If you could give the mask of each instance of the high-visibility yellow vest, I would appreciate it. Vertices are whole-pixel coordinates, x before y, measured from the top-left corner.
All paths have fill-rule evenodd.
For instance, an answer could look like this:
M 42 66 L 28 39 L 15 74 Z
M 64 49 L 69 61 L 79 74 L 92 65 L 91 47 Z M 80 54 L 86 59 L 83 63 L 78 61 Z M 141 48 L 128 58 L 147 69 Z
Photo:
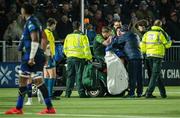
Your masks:
M 170 48 L 172 43 L 172 42 L 169 38 L 169 37 L 165 31 L 160 27 L 156 26 L 152 26 L 150 31 L 146 32 L 143 36 L 142 40 L 140 44 L 141 52 L 147 55 L 147 57 L 154 57 L 163 58 L 165 54 L 165 49 Z
M 50 47 L 50 52 L 51 56 L 54 56 L 55 54 L 55 39 L 53 35 L 53 32 L 48 29 L 45 29 L 44 31 L 46 35 L 48 42 L 48 43 Z
M 68 57 L 75 57 L 83 59 L 91 60 L 92 59 L 92 55 L 90 49 L 88 38 L 87 36 L 80 33 L 71 33 L 73 34 L 68 34 L 65 39 L 64 45 L 63 50 L 64 48 L 64 54 Z

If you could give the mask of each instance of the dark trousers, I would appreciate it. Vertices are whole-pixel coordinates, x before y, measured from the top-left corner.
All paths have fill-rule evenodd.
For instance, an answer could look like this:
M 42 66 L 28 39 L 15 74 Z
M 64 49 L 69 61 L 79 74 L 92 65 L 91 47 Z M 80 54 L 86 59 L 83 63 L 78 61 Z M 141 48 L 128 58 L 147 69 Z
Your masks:
M 142 60 L 140 59 L 136 59 L 132 60 L 129 60 L 128 65 L 129 82 L 129 86 L 130 90 L 129 95 L 132 96 L 136 93 L 133 92 L 135 92 L 136 84 L 137 86 L 137 92 L 136 90 L 137 95 L 142 95 L 143 90 L 143 86 L 142 73 Z
M 69 97 L 70 97 L 71 94 L 74 87 L 74 84 L 76 80 L 77 91 L 78 89 L 79 96 L 85 96 L 85 92 L 82 82 L 82 76 L 84 68 L 85 62 L 85 60 L 84 59 L 74 58 L 68 58 L 67 61 L 67 73 L 66 88 L 66 96 Z
M 161 96 L 167 95 L 166 94 L 166 92 L 164 84 L 161 77 L 161 70 L 162 64 L 162 60 L 161 58 L 149 57 L 148 59 L 147 57 L 147 61 L 146 63 L 149 68 L 148 67 L 148 71 L 150 71 L 148 75 L 149 77 L 149 84 L 148 86 L 146 95 L 152 95 L 152 94 L 154 90 L 156 85 L 156 81 L 157 81 L 157 85 L 159 89 Z

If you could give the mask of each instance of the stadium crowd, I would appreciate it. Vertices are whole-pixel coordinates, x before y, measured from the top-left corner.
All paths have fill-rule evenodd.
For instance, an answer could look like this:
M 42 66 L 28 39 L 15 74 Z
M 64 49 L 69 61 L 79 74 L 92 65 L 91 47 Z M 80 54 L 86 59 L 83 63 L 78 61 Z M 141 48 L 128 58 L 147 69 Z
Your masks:
M 148 21 L 146 25 L 150 26 L 155 19 L 161 19 L 163 22 L 163 26 L 165 30 L 170 35 L 173 40 L 180 41 L 180 22 L 179 18 L 180 0 L 139 0 L 85 0 L 85 18 L 89 18 L 90 24 L 92 24 L 92 27 L 88 25 L 88 29 L 93 29 L 96 33 L 100 33 L 102 26 L 112 26 L 114 20 L 121 20 L 122 24 L 129 24 L 133 27 L 138 21 L 144 19 Z M 80 0 L 29 0 L 33 6 L 35 9 L 35 15 L 39 18 L 41 22 L 44 27 L 46 22 L 49 17 L 55 18 L 58 22 L 57 27 L 55 31 L 56 36 L 56 40 L 63 40 L 67 34 L 72 32 L 72 22 L 80 20 Z M 23 21 L 20 17 L 20 9 L 22 4 L 28 0 L 0 0 L 0 34 L 1 40 L 11 41 L 12 40 L 19 40 L 21 34 L 21 30 L 23 25 Z M 19 27 L 13 27 L 17 25 Z
M 130 29 L 137 34 L 142 38 L 143 34 L 151 27 L 154 20 L 159 19 L 163 22 L 163 28 L 174 41 L 180 41 L 180 11 L 179 13 L 180 5 L 180 0 L 120 0 L 85 0 L 85 18 L 88 18 L 89 23 L 86 24 L 87 34 L 90 44 L 92 45 L 95 36 L 100 33 L 103 26 L 119 27 L 120 26 L 115 26 L 116 22 L 114 21 L 120 21 L 120 24 L 128 24 Z M 74 21 L 80 21 L 80 9 L 80 0 L 19 0 L 0 0 L 0 41 L 7 41 L 7 45 L 12 45 L 12 41 L 19 41 L 21 36 L 23 27 L 25 22 L 22 18 L 20 14 L 20 9 L 23 3 L 28 2 L 32 4 L 35 9 L 34 15 L 39 19 L 44 28 L 46 27 L 45 25 L 48 18 L 55 18 L 57 21 L 57 26 L 54 32 L 56 42 L 57 41 L 61 41 L 63 42 L 65 38 L 69 33 L 73 32 L 72 23 Z M 0 59 L 2 62 L 2 44 L 1 42 Z M 17 55 L 14 59 L 12 55 L 10 61 L 17 60 Z M 10 52 L 15 50 L 13 48 Z

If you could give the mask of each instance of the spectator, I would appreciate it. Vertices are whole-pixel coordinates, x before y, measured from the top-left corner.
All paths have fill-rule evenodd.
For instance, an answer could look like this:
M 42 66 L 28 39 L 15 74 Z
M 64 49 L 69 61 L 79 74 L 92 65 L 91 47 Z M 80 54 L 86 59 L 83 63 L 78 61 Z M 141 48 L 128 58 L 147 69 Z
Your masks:
M 25 0 L 16 0 L 17 12 L 18 13 L 20 13 L 21 9 L 21 6 L 24 4 Z
M 169 14 L 171 10 L 173 7 L 172 1 L 171 3 L 170 0 L 161 0 L 159 6 L 160 13 L 160 17 L 164 17 L 168 18 L 169 16 Z
M 139 20 L 144 19 L 154 19 L 154 14 L 152 13 L 153 12 L 148 9 L 148 3 L 147 5 L 146 0 L 145 2 L 144 0 L 140 2 L 139 8 L 136 12 L 136 15 Z
M 122 9 L 121 7 L 122 11 L 121 20 L 123 24 L 129 24 L 131 18 L 130 17 L 131 11 L 134 10 L 135 12 L 134 7 L 134 0 L 123 0 Z
M 101 31 L 103 26 L 107 26 L 106 25 L 105 21 L 102 16 L 102 11 L 101 10 L 97 10 L 92 21 L 92 23 L 96 30 L 96 33 L 101 33 Z
M 114 9 L 113 19 L 116 20 L 121 20 L 122 18 L 122 11 L 120 7 L 121 6 L 116 5 Z
M 167 32 L 170 36 L 172 39 L 172 40 L 179 41 L 180 41 L 180 23 L 178 21 L 178 17 L 176 12 L 174 11 L 173 10 L 170 14 L 170 16 L 169 21 L 168 19 L 166 24 Z
M 70 19 L 68 20 L 72 22 L 72 16 L 73 16 L 70 8 L 70 4 L 69 3 L 64 1 L 63 4 L 62 8 L 60 9 L 58 15 L 60 19 L 63 15 L 65 15 Z
M 58 12 L 57 14 L 57 9 L 54 7 L 52 2 L 50 0 L 47 4 L 45 12 L 45 15 L 46 19 L 51 18 L 49 17 L 53 18 L 57 18 L 58 16 L 57 17 Z M 59 17 L 61 17 L 60 15 Z
M 91 22 L 94 14 L 86 7 L 84 11 L 84 17 L 89 19 L 89 22 Z
M 140 38 L 140 40 L 141 40 L 145 32 L 147 31 L 148 27 L 149 24 L 147 20 L 143 19 L 141 20 L 140 20 L 134 23 L 134 25 L 132 22 L 132 26 L 131 31 L 137 34 Z
M 7 11 L 8 9 L 9 11 L 10 4 L 6 4 L 9 3 L 5 0 L 0 0 L 0 8 L 3 8 L 6 13 Z
M 121 27 L 119 28 L 121 28 L 122 24 L 120 20 L 114 20 L 112 31 L 112 35 L 114 36 L 118 33 L 116 32 L 117 28 Z
M 122 11 L 122 7 L 118 5 L 116 5 L 114 9 L 114 12 L 113 17 L 114 15 L 113 19 L 116 20 L 121 20 L 122 24 L 123 23 L 129 22 L 129 17 L 128 19 L 129 15 L 127 16 L 125 16 L 125 13 L 127 13 Z
M 153 13 L 155 18 L 159 18 L 159 11 L 160 13 L 159 9 L 160 5 L 159 7 L 158 1 L 154 0 L 150 0 L 152 1 L 149 1 L 149 8 Z
M 96 33 L 93 28 L 93 25 L 92 24 L 88 24 L 87 27 L 87 35 L 89 40 L 89 44 L 92 45 L 93 45 L 94 38 L 96 37 Z
M 88 3 L 91 4 L 95 3 L 100 4 L 105 4 L 106 2 L 106 0 L 88 0 Z
M 72 0 L 72 11 L 71 9 L 72 17 L 72 21 L 80 21 L 81 15 L 80 17 L 81 13 L 80 3 L 81 5 L 80 0 Z
M 23 15 L 19 15 L 16 20 L 17 24 L 19 28 L 23 29 L 25 27 L 23 27 L 25 23 L 25 19 L 21 16 Z
M 178 13 L 180 12 L 180 0 L 175 0 L 175 9 L 176 9 Z M 180 15 L 180 14 L 179 14 L 179 15 Z
M 131 16 L 130 25 L 132 26 L 137 23 L 138 19 L 135 13 L 135 12 L 132 11 L 130 15 Z
M 4 9 L 2 5 L 0 5 L 0 28 L 1 26 L 0 31 L 0 37 L 4 37 L 3 36 L 5 31 L 7 26 L 8 26 L 8 20 L 5 14 L 5 7 Z M 2 42 L 2 38 L 0 39 Z
M 29 0 L 29 4 L 30 2 L 35 9 L 38 5 L 38 0 Z
M 107 14 L 105 17 L 106 22 L 107 26 L 110 26 L 110 28 L 113 24 L 113 15 L 111 14 Z
M 60 40 L 64 41 L 64 40 L 67 35 L 68 34 L 73 32 L 72 25 L 72 23 L 66 15 L 63 15 L 60 20 L 61 21 L 58 21 L 57 25 L 56 30 L 60 39 Z
M 21 27 L 19 27 L 16 20 L 13 20 L 8 26 L 4 34 L 3 39 L 8 42 L 9 45 L 12 45 L 12 41 L 19 41 L 22 34 L 22 31 Z
M 35 10 L 34 13 L 34 14 L 40 21 L 44 28 L 45 28 L 46 21 L 45 14 L 44 15 L 45 11 L 44 13 L 45 9 L 45 5 L 44 4 L 40 4 L 38 0 L 30 0 L 30 2 Z
M 8 27 L 8 22 L 6 21 L 8 21 L 6 16 L 5 13 L 5 7 L 4 9 L 1 3 L 0 6 L 0 38 L 1 36 L 0 41 L 3 41 L 3 38 L 2 38 L 6 29 L 7 25 Z M 2 48 L 1 46 L 0 49 L 0 60 L 1 62 L 3 57 L 2 52 Z M 3 44 L 1 43 L 0 43 L 0 46 Z
M 97 3 L 95 3 L 91 5 L 90 4 L 89 11 L 93 13 L 91 14 L 95 14 L 96 12 L 99 8 Z
M 10 23 L 20 15 L 16 12 L 17 10 L 17 8 L 15 4 L 12 4 L 10 7 L 10 11 L 8 12 L 6 16 L 8 20 L 8 23 Z
M 116 0 L 107 0 L 107 4 L 108 3 L 106 7 L 105 5 L 103 12 L 104 10 L 104 14 L 113 14 L 114 9 L 116 5 L 117 5 Z

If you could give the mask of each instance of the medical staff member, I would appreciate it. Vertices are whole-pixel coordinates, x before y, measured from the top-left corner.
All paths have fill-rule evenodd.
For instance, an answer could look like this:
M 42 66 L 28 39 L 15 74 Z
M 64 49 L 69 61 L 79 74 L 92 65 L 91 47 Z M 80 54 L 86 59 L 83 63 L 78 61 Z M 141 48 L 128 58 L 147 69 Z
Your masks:
M 82 83 L 82 74 L 84 69 L 84 65 L 86 60 L 90 60 L 92 59 L 92 55 L 90 49 L 89 42 L 87 36 L 80 31 L 81 27 L 81 26 L 80 22 L 76 21 L 74 21 L 73 24 L 73 33 L 67 35 L 64 42 L 64 54 L 66 55 L 67 59 L 67 73 L 66 90 L 66 95 L 65 95 L 68 99 L 71 95 L 72 91 L 74 87 L 75 79 L 76 81 L 76 85 L 78 90 L 79 96 L 80 98 L 84 98 L 87 97 L 85 93 L 85 90 Z

